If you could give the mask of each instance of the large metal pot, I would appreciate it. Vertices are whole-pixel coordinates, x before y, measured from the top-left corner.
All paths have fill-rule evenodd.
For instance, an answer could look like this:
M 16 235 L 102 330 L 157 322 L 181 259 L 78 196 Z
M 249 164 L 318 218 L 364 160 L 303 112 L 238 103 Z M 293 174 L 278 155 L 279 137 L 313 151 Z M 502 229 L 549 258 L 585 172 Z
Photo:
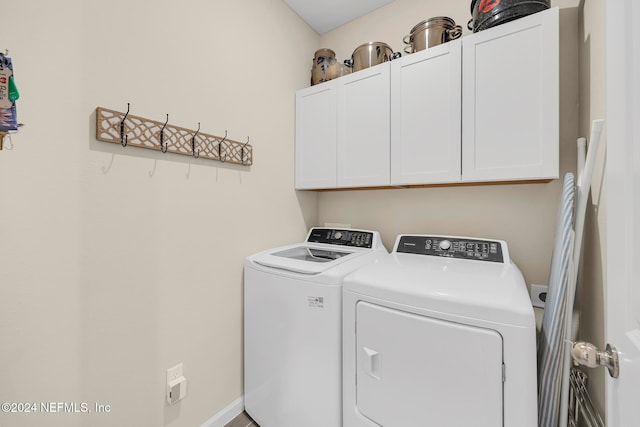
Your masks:
M 468 22 L 467 27 L 474 32 L 481 31 L 522 17 L 548 9 L 550 6 L 550 0 L 471 0 L 471 11 L 472 19 Z
M 394 53 L 391 47 L 385 43 L 381 42 L 370 42 L 361 45 L 354 50 L 350 60 L 345 61 L 345 63 L 352 68 L 354 72 L 374 66 L 397 58 L 401 56 L 401 52 Z
M 413 53 L 459 38 L 462 34 L 462 27 L 455 24 L 454 20 L 448 17 L 434 17 L 419 23 L 412 28 L 410 34 L 403 37 L 403 42 L 407 45 L 404 49 L 405 53 Z

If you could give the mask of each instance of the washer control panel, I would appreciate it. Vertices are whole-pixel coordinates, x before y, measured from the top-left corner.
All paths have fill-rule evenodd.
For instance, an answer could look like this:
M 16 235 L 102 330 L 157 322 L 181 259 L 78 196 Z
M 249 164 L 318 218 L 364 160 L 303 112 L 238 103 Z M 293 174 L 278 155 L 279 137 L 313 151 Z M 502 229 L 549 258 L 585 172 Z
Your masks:
M 495 241 L 462 238 L 456 237 L 430 236 L 422 236 L 402 235 L 397 245 L 396 252 L 414 254 L 454 258 L 503 263 L 504 261 L 501 242 Z
M 315 228 L 310 231 L 307 241 L 313 243 L 321 243 L 346 246 L 365 248 L 372 248 L 373 240 L 373 233 L 369 232 L 339 229 Z

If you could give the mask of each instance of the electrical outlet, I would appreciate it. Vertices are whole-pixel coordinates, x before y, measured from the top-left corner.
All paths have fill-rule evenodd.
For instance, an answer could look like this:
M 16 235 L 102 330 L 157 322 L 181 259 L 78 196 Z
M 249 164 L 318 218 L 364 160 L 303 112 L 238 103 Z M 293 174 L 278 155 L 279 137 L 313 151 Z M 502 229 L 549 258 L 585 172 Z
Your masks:
M 178 379 L 179 379 L 179 377 L 183 376 L 183 364 L 181 363 L 167 370 L 167 383 L 169 383 Z
M 167 383 L 166 398 L 168 403 L 172 405 L 182 399 L 186 396 L 186 391 L 187 381 L 183 374 L 183 365 L 181 362 L 180 364 L 168 369 L 167 372 Z
M 544 308 L 547 297 L 548 290 L 548 286 L 543 285 L 531 284 L 531 296 L 532 306 L 540 308 Z

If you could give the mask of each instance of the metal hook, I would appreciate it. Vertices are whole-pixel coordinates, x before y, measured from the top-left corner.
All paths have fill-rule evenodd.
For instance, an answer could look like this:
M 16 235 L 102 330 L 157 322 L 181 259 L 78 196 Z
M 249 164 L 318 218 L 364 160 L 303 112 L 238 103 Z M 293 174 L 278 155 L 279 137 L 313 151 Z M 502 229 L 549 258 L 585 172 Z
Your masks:
M 223 139 L 219 142 L 218 147 L 219 159 L 222 163 L 226 162 L 226 157 L 223 158 L 222 153 L 222 144 L 226 141 L 227 137 L 227 130 L 225 130 L 225 135 Z
M 200 122 L 198 122 L 198 128 L 196 132 L 193 136 L 191 141 L 192 147 L 192 156 L 197 159 L 200 155 L 200 150 L 198 150 L 198 154 L 196 155 L 195 147 L 196 137 L 198 134 L 200 130 Z
M 128 135 L 125 135 L 124 131 L 125 129 L 125 121 L 129 113 L 130 109 L 130 103 L 127 103 L 127 111 L 125 115 L 120 123 L 120 129 L 121 145 L 125 148 L 128 144 Z
M 5 137 L 10 145 L 8 145 L 4 148 L 9 151 L 10 151 L 14 149 L 14 144 L 12 139 L 12 135 L 11 133 L 7 133 L 5 136 Z
M 169 116 L 167 112 L 166 119 L 166 120 L 160 132 L 160 146 L 162 153 L 166 153 L 168 149 L 168 143 L 166 144 L 164 144 L 164 130 L 168 122 Z
M 246 164 L 245 163 L 245 148 L 249 143 L 249 136 L 247 137 L 247 141 L 241 148 L 241 162 L 243 166 L 248 165 Z

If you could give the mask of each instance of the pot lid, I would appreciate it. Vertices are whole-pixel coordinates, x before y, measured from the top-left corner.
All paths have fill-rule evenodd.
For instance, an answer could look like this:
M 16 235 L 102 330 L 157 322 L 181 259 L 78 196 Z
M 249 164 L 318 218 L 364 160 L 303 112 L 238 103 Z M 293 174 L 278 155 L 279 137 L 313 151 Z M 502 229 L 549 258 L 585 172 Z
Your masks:
M 413 34 L 421 30 L 435 26 L 441 25 L 448 29 L 453 29 L 456 25 L 454 20 L 451 18 L 443 16 L 438 17 L 434 17 L 427 20 L 422 21 L 414 26 L 409 33 Z

